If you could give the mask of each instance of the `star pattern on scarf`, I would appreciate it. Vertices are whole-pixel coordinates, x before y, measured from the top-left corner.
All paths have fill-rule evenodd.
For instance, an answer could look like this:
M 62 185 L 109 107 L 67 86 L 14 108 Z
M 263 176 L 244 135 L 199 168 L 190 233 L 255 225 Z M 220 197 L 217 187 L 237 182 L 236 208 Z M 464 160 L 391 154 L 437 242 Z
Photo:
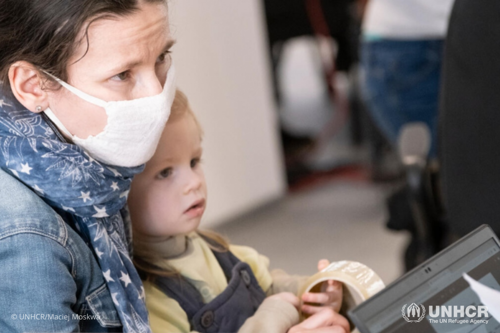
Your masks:
M 90 196 L 90 192 L 83 192 L 82 190 L 81 195 L 82 196 L 78 197 L 84 201 L 85 204 L 88 199 L 90 201 L 91 200 Z
M 30 175 L 30 172 L 33 168 L 30 167 L 28 162 L 25 164 L 21 163 L 21 168 L 22 168 L 20 172 Z
M 111 276 L 111 271 L 109 269 L 105 272 L 103 272 L 103 276 L 104 276 L 107 282 L 114 282 L 114 281 Z
M 63 204 L 61 208 L 66 211 L 71 212 L 73 212 L 74 214 L 75 210 L 73 208 L 64 206 Z
M 117 182 L 112 182 L 111 186 L 110 187 L 114 190 L 112 191 L 116 191 L 120 189 Z
M 43 195 L 44 193 L 44 192 L 40 187 L 39 189 L 38 185 L 34 185 L 33 188 L 34 189 L 38 192 Z
M 129 190 L 126 191 L 120 194 L 120 198 L 124 198 L 123 197 L 127 198 L 129 194 Z
M 94 206 L 94 210 L 95 209 L 97 213 L 93 215 L 92 216 L 92 217 L 99 218 L 109 217 L 109 216 L 106 211 L 106 207 L 104 206 L 103 208 L 99 208 L 96 206 Z
M 126 288 L 131 282 L 129 275 L 123 272 L 121 272 L 122 276 L 121 275 L 120 279 L 125 285 Z
M 114 304 L 118 306 L 119 304 L 118 300 L 117 299 L 118 293 L 113 293 L 111 294 L 112 298 L 112 299 L 114 303 Z
M 99 258 L 101 259 L 103 254 L 105 253 L 101 252 L 100 251 L 98 248 L 95 248 L 96 253 Z
M 110 167 L 107 168 L 113 173 L 115 177 L 120 177 L 122 176 L 116 169 L 112 168 L 108 168 Z

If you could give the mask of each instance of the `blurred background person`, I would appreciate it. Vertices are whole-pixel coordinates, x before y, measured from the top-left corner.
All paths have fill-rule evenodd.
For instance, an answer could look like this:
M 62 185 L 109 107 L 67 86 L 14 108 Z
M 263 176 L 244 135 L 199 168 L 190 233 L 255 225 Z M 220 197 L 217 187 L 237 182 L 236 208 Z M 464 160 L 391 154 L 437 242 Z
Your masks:
M 498 156 L 498 145 L 500 138 L 498 127 L 500 123 L 500 101 L 498 90 L 500 83 L 500 23 L 498 19 L 500 12 L 500 2 L 493 0 L 476 1 L 472 0 L 456 0 L 451 16 L 444 57 L 443 79 L 440 121 L 440 157 L 442 165 L 443 190 L 450 227 L 457 236 L 462 236 L 483 224 L 489 224 L 497 234 L 500 233 L 500 224 L 498 220 L 500 209 L 498 202 L 500 195 L 500 160 Z
M 429 156 L 436 157 L 436 138 L 438 107 L 438 99 L 443 48 L 450 11 L 454 0 L 368 0 L 362 27 L 362 66 L 364 78 L 364 89 L 368 110 L 381 131 L 390 143 L 395 147 L 401 127 L 405 124 L 418 121 L 426 123 L 432 134 L 432 142 Z
M 444 42 L 453 0 L 405 0 L 369 0 L 366 5 L 362 27 L 361 57 L 363 94 L 365 98 L 367 110 L 376 125 L 394 151 L 403 149 L 398 146 L 398 140 L 405 126 L 418 123 L 427 128 L 430 138 L 408 138 L 406 142 L 422 140 L 420 144 L 425 145 L 425 141 L 430 140 L 430 147 L 423 152 L 423 165 L 416 168 L 404 162 L 400 164 L 400 168 L 408 179 L 418 180 L 406 182 L 387 199 L 389 214 L 388 227 L 395 230 L 408 230 L 411 234 L 411 240 L 405 252 L 405 269 L 409 270 L 436 253 L 446 245 L 445 237 L 447 233 L 446 227 L 442 220 L 438 191 L 437 139 L 437 127 L 439 96 Z M 375 147 L 374 169 L 376 173 L 384 173 L 384 156 L 381 149 Z

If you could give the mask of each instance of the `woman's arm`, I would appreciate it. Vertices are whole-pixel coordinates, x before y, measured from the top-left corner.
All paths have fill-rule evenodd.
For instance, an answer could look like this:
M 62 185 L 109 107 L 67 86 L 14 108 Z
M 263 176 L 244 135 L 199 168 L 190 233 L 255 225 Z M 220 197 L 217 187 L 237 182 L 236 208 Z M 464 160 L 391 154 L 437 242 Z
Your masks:
M 72 318 L 74 312 L 72 307 L 77 301 L 77 287 L 71 271 L 74 259 L 67 250 L 56 241 L 46 236 L 35 233 L 19 233 L 12 235 L 0 233 L 0 332 L 66 332 L 79 331 L 79 321 Z

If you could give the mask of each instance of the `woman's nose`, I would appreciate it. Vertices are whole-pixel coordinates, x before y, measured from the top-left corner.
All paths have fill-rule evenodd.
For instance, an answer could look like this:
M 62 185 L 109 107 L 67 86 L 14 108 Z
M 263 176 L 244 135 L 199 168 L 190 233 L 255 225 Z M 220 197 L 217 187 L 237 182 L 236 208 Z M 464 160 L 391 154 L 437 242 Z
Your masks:
M 166 77 L 160 77 L 157 73 L 153 72 L 144 76 L 140 82 L 138 82 L 138 87 L 135 98 L 140 98 L 154 96 L 159 94 L 163 91 L 163 87 L 166 81 Z

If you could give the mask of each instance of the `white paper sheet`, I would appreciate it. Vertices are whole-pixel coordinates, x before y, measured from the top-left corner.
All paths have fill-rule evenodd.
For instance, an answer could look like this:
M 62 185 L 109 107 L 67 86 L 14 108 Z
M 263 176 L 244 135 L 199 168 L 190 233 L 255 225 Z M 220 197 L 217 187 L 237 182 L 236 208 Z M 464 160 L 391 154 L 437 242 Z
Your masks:
M 463 277 L 469 284 L 471 288 L 478 296 L 481 302 L 488 308 L 488 312 L 494 317 L 496 321 L 500 322 L 500 292 L 485 285 L 475 280 L 469 276 L 464 272 Z

